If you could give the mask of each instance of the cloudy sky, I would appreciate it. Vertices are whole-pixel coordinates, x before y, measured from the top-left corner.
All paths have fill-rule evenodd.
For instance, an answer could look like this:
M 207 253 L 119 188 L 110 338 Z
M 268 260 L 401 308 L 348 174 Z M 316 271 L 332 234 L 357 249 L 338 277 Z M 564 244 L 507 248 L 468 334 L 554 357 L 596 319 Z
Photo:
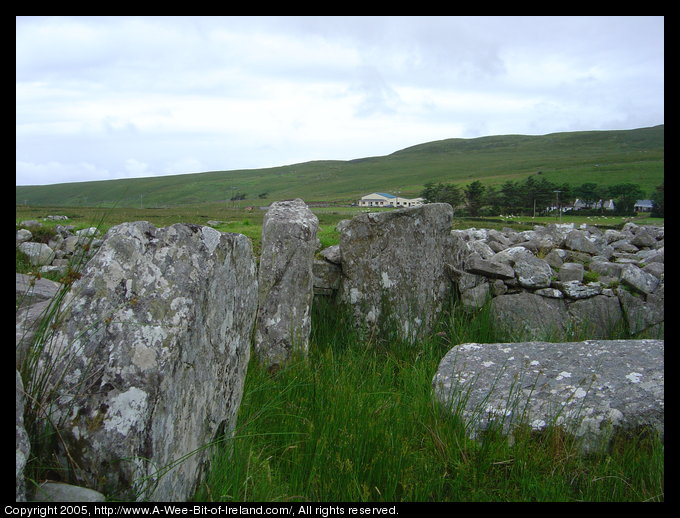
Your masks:
M 543 134 L 566 131 L 640 128 L 664 123 L 664 17 L 22 17 L 16 18 L 16 185 L 28 185 L 279 166 L 318 159 L 344 160 L 388 154 L 409 146 L 438 139 L 506 134 Z

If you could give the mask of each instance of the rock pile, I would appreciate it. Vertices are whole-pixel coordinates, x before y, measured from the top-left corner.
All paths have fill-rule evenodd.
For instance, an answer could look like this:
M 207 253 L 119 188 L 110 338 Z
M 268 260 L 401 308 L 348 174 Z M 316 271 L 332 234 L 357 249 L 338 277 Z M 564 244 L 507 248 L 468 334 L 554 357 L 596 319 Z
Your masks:
M 54 234 L 47 243 L 38 242 L 33 240 L 33 234 L 44 225 L 38 221 L 34 220 L 21 221 L 16 233 L 16 246 L 19 250 L 27 255 L 32 265 L 36 266 L 41 273 L 56 272 L 63 275 L 67 272 L 69 265 L 76 263 L 83 263 L 92 257 L 102 242 L 101 233 L 96 227 L 75 230 L 75 226 L 58 224 L 54 228 Z M 65 216 L 52 215 L 45 218 L 47 220 L 60 220 L 69 219 Z
M 634 333 L 647 329 L 664 328 L 664 227 L 639 226 L 628 222 L 620 232 L 589 227 L 576 229 L 573 224 L 537 226 L 531 231 L 472 229 L 451 232 L 456 242 L 450 268 L 451 275 L 457 287 L 462 304 L 470 308 L 479 308 L 492 297 L 491 307 L 494 320 L 508 331 L 516 331 L 525 337 L 540 338 L 551 330 L 559 334 L 576 328 L 593 338 L 604 337 L 615 326 L 624 321 L 630 332 Z

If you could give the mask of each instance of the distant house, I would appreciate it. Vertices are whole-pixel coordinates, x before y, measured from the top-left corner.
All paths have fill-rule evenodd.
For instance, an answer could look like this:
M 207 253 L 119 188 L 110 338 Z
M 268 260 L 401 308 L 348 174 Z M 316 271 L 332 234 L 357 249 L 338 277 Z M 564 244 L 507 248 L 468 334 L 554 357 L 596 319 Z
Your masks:
M 651 212 L 653 209 L 653 200 L 637 200 L 634 206 L 634 210 L 637 212 Z
M 583 209 L 595 209 L 614 210 L 614 203 L 612 199 L 608 200 L 603 200 L 601 199 L 596 202 L 587 203 L 580 199 L 576 199 L 571 209 L 575 211 Z
M 395 208 L 400 207 L 415 207 L 423 204 L 424 200 L 420 198 L 411 199 L 399 197 L 388 193 L 376 193 L 378 192 L 363 196 L 357 204 L 362 207 L 391 207 Z

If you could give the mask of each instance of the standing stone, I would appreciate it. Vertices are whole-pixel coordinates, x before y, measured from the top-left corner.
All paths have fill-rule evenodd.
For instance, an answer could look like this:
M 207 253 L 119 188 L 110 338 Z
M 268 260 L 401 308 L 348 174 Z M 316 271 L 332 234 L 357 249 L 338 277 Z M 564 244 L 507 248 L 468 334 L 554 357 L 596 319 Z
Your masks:
M 72 464 L 74 482 L 115 498 L 163 501 L 185 501 L 192 496 L 209 457 L 211 441 L 233 430 L 241 399 L 257 302 L 256 268 L 250 241 L 243 235 L 221 233 L 208 227 L 177 223 L 161 230 L 144 221 L 119 225 L 110 229 L 97 254 L 88 262 L 63 303 L 63 319 L 46 350 L 45 365 L 53 364 L 52 378 L 57 395 L 53 415 Z
M 255 339 L 255 352 L 260 362 L 268 367 L 283 363 L 290 359 L 294 351 L 307 352 L 311 327 L 311 306 L 313 298 L 313 265 L 315 252 L 319 245 L 317 237 L 318 219 L 300 198 L 290 201 L 274 202 L 263 218 L 261 253 L 259 272 L 259 303 Z
M 429 333 L 450 295 L 451 285 L 446 272 L 445 260 L 451 255 L 452 238 L 451 231 L 453 211 L 449 204 L 435 203 L 412 208 L 376 213 L 364 213 L 355 217 L 342 228 L 340 242 L 342 256 L 343 280 L 340 292 L 341 299 L 352 306 L 358 323 L 399 337 L 412 343 L 423 334 Z

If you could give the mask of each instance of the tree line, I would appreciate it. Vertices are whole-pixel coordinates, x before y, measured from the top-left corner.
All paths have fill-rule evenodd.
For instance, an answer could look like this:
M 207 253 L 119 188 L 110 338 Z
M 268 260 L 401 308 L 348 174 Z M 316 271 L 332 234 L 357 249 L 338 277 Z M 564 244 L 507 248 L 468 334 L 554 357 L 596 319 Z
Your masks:
M 572 206 L 575 199 L 579 199 L 586 206 L 591 208 L 579 212 L 604 213 L 622 215 L 633 215 L 635 202 L 646 197 L 644 192 L 638 184 L 626 183 L 608 186 L 603 186 L 588 182 L 575 187 L 565 183 L 558 184 L 545 179 L 540 172 L 527 178 L 523 181 L 508 181 L 499 187 L 484 185 L 478 180 L 463 187 L 450 183 L 426 183 L 420 195 L 429 203 L 438 202 L 445 202 L 473 217 L 503 214 L 526 215 L 543 215 Z M 653 202 L 652 216 L 663 217 L 663 196 L 664 188 L 663 183 L 657 186 L 651 198 Z M 614 203 L 614 211 L 606 210 L 604 206 L 600 206 L 599 201 L 612 199 Z

